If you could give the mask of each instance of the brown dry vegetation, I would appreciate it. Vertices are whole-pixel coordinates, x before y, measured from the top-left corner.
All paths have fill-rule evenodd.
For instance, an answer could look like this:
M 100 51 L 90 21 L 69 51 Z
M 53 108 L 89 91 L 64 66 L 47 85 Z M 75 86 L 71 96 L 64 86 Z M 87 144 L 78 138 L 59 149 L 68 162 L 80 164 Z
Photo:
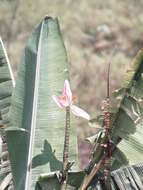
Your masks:
M 70 66 L 70 72 L 72 88 L 77 98 L 77 103 L 91 114 L 92 118 L 96 114 L 100 112 L 100 106 L 102 101 L 106 95 L 106 71 L 110 53 L 112 52 L 115 45 L 117 45 L 117 51 L 112 60 L 111 79 L 111 89 L 113 90 L 117 88 L 121 85 L 123 75 L 129 66 L 130 61 L 136 54 L 138 50 L 142 48 L 143 44 L 143 14 L 142 10 L 143 4 L 143 0 L 110 0 L 106 1 L 96 0 L 52 0 L 54 1 L 46 0 L 8 0 L 10 1 L 0 0 L 0 34 L 6 43 L 11 63 L 16 77 L 17 67 L 20 61 L 21 53 L 28 37 L 34 28 L 40 21 L 44 15 L 50 15 L 59 17 L 61 27 L 68 54 Z M 85 150 L 88 146 L 86 143 L 81 143 L 85 137 L 94 133 L 94 129 L 90 129 L 85 121 L 77 118 L 77 128 L 78 132 L 80 153 L 82 159 L 87 152 Z M 83 166 L 86 160 L 81 160 Z

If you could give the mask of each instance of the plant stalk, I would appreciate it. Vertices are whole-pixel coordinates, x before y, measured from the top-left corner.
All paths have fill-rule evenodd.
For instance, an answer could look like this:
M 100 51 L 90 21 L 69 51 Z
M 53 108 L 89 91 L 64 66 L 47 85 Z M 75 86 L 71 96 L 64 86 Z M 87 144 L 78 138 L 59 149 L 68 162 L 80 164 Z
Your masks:
M 104 102 L 104 122 L 106 131 L 107 139 L 105 143 L 104 151 L 106 155 L 105 161 L 104 164 L 104 171 L 103 178 L 102 182 L 103 180 L 104 189 L 106 190 L 110 190 L 110 159 L 111 155 L 110 144 L 111 140 L 110 131 L 110 109 L 109 111 L 110 103 L 110 71 L 111 61 L 113 54 L 114 53 L 112 53 L 109 61 L 107 75 L 107 96 L 105 101 Z
M 69 156 L 69 145 L 70 129 L 70 107 L 68 107 L 70 106 L 66 107 L 66 120 L 65 135 L 64 145 L 63 158 L 63 164 L 62 175 L 61 186 L 61 190 L 63 190 L 67 189 L 68 172 Z
M 111 155 L 110 144 L 111 140 L 110 131 L 110 119 L 109 104 L 109 97 L 107 97 L 107 98 L 104 105 L 104 113 L 105 117 L 104 122 L 105 120 L 105 126 L 107 137 L 107 142 L 105 144 L 105 149 L 104 151 L 106 155 L 104 165 L 104 172 L 103 179 L 104 189 L 109 190 L 110 190 L 111 185 L 110 184 L 110 161 Z
M 111 140 L 110 133 L 110 113 L 109 109 L 110 97 L 110 69 L 112 57 L 115 52 L 116 49 L 114 48 L 113 52 L 111 53 L 108 66 L 107 77 L 107 96 L 105 101 L 104 102 L 104 118 L 105 126 L 107 137 L 107 139 L 104 145 L 104 154 L 100 160 L 97 164 L 97 165 L 95 164 L 91 171 L 89 175 L 85 176 L 85 177 L 82 184 L 80 188 L 80 190 L 85 190 L 88 186 L 96 174 L 99 170 L 102 164 L 104 164 L 103 185 L 104 184 L 106 190 L 110 190 L 110 163 L 111 153 L 115 148 L 116 147 L 112 148 L 110 144 Z

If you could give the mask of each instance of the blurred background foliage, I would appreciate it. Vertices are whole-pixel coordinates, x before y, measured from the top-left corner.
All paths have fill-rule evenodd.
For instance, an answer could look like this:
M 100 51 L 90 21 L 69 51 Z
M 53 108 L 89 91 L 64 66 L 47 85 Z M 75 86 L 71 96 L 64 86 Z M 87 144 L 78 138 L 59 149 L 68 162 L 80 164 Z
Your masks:
M 50 15 L 59 18 L 62 31 L 69 58 L 71 84 L 73 92 L 77 98 L 76 103 L 90 113 L 92 117 L 101 111 L 101 104 L 106 95 L 106 73 L 108 60 L 110 55 L 113 50 L 115 45 L 117 45 L 117 51 L 112 60 L 111 79 L 111 91 L 119 87 L 120 87 L 124 73 L 127 70 L 132 59 L 136 54 L 138 50 L 142 48 L 143 42 L 143 13 L 142 9 L 143 5 L 143 0 L 110 0 L 106 1 L 96 0 L 25 0 L 0 0 L 0 34 L 6 46 L 12 67 L 16 76 L 18 65 L 20 61 L 22 52 L 23 49 L 28 37 L 35 27 L 45 15 Z M 91 147 L 83 140 L 89 135 L 94 134 L 94 129 L 89 127 L 87 123 L 84 120 L 78 119 L 76 124 L 79 142 L 79 150 L 80 163 L 83 168 L 87 163 L 87 155 Z

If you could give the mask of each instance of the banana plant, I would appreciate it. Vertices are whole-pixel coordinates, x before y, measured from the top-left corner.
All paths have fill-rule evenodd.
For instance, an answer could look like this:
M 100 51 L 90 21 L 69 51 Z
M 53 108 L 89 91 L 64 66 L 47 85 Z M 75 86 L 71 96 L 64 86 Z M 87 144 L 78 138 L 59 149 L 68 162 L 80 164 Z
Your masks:
M 10 160 L 9 165 L 10 170 L 6 173 L 0 171 L 0 189 L 5 190 L 14 188 L 14 190 L 61 190 L 61 184 L 59 178 L 59 173 L 63 168 L 63 152 L 64 146 L 66 114 L 64 110 L 57 108 L 52 98 L 52 94 L 60 95 L 65 80 L 69 79 L 68 72 L 68 64 L 66 52 L 59 26 L 58 20 L 46 16 L 35 29 L 29 39 L 25 47 L 19 68 L 16 83 L 16 87 L 12 72 L 2 40 L 0 42 L 0 100 L 0 116 L 1 134 L 5 135 L 6 130 L 6 137 L 5 142 L 7 141 Z M 143 51 L 140 51 L 133 62 L 133 67 L 128 71 L 126 80 L 122 88 L 115 91 L 114 96 L 121 101 L 115 109 L 110 108 L 111 142 L 111 189 L 115 190 L 118 189 L 142 189 L 143 185 L 143 164 L 138 162 L 143 161 L 142 157 L 143 151 L 143 143 L 142 139 L 143 129 L 142 125 L 143 105 L 143 73 Z M 89 167 L 82 171 L 78 171 L 77 146 L 77 138 L 74 120 L 71 114 L 69 146 L 69 161 L 76 161 L 68 173 L 66 189 L 78 189 L 83 190 L 87 188 L 93 189 L 104 190 L 102 184 L 102 177 L 104 172 L 103 161 L 105 157 L 103 145 L 107 138 L 104 127 L 104 118 L 102 114 L 96 119 L 90 120 L 90 125 L 96 126 L 96 135 L 87 139 L 93 144 L 93 148 Z M 60 101 L 56 101 L 58 104 L 66 100 L 64 96 Z M 3 143 L 0 137 L 0 145 Z M 83 185 L 86 179 L 86 186 Z M 72 105 L 70 100 L 70 105 L 72 110 Z M 73 114 L 77 114 L 73 109 Z M 87 119 L 90 116 L 85 115 Z M 1 161 L 3 154 L 1 152 Z M 95 173 L 91 172 L 96 169 Z
M 124 83 L 121 89 L 115 91 L 113 94 L 119 101 L 116 108 L 110 108 L 110 112 L 111 138 L 111 152 L 112 156 L 110 162 L 111 166 L 111 170 L 116 174 L 115 170 L 120 169 L 120 168 L 129 164 L 138 164 L 139 162 L 143 162 L 143 143 L 142 139 L 143 129 L 142 124 L 143 126 L 143 106 L 142 102 L 143 86 L 143 80 L 142 76 L 143 70 L 143 51 L 139 51 L 139 52 L 133 61 L 131 69 L 126 73 Z M 91 166 L 93 168 L 90 173 L 90 174 L 86 176 L 86 182 L 85 180 L 86 187 L 93 180 L 91 179 L 98 177 L 99 173 L 103 175 L 103 167 L 104 167 L 103 163 L 105 158 L 103 146 L 99 146 L 106 142 L 106 138 L 104 130 L 104 119 L 103 115 L 100 115 L 96 118 L 91 120 L 90 125 L 95 127 L 97 131 L 96 135 L 87 139 L 94 144 L 94 148 L 92 154 L 91 165 L 97 165 L 95 169 Z M 141 177 L 140 181 L 143 179 Z M 119 181 L 122 179 L 118 179 Z M 111 175 L 112 177 L 112 172 Z M 112 185 L 112 180 L 111 183 Z M 85 188 L 80 188 L 83 189 Z
M 11 102 L 12 91 L 15 85 L 15 82 L 11 67 L 9 61 L 3 42 L 1 38 L 0 39 L 0 189 L 2 190 L 7 188 L 9 189 L 13 189 L 13 179 L 10 162 L 9 160 L 9 156 L 7 148 L 6 139 L 5 128 L 9 121 L 8 114 Z
M 37 188 L 40 189 L 37 184 L 38 179 L 42 173 L 56 172 L 62 170 L 62 163 L 64 142 L 65 126 L 65 112 L 57 107 L 53 101 L 52 96 L 54 94 L 60 94 L 65 80 L 69 78 L 68 73 L 68 67 L 66 51 L 62 38 L 58 22 L 58 20 L 50 17 L 45 17 L 32 33 L 25 47 L 21 63 L 20 63 L 16 82 L 16 86 L 13 92 L 12 101 L 9 116 L 10 118 L 10 122 L 6 132 L 9 151 L 13 174 L 15 190 L 33 190 Z M 71 117 L 71 131 L 69 153 L 69 159 L 76 161 L 72 168 L 72 172 L 77 171 L 78 166 L 77 159 L 77 137 L 73 117 Z
M 141 50 L 137 55 L 133 61 L 131 69 L 127 72 L 123 86 L 120 90 L 117 90 L 113 93 L 116 98 L 120 100 L 116 108 L 110 107 L 111 136 L 111 151 L 112 155 L 111 160 L 111 190 L 122 189 L 143 189 L 143 160 L 142 145 L 143 145 L 141 137 L 142 137 L 142 110 L 143 108 L 141 102 L 143 80 L 142 82 L 143 62 L 143 53 Z M 90 120 L 90 125 L 95 126 L 96 135 L 88 138 L 87 140 L 93 143 L 93 149 L 91 157 L 91 161 L 88 168 L 81 172 L 69 173 L 68 185 L 74 189 L 78 189 L 78 188 L 82 190 L 87 188 L 92 189 L 104 190 L 102 182 L 102 178 L 104 171 L 103 169 L 104 165 L 102 161 L 105 159 L 103 147 L 98 145 L 105 143 L 106 139 L 104 125 L 104 118 L 102 114 L 95 119 Z M 57 178 L 55 174 L 50 174 L 46 174 L 40 175 L 39 182 L 39 186 L 42 190 L 51 189 L 60 189 L 59 183 Z M 92 169 L 96 171 L 94 176 L 92 172 Z M 84 186 L 84 181 L 87 186 Z M 136 153 L 134 156 L 134 151 Z M 98 169 L 98 164 L 100 166 Z M 95 166 L 93 167 L 94 162 Z M 77 181 L 74 179 L 77 178 Z M 92 178 L 89 177 L 92 176 Z

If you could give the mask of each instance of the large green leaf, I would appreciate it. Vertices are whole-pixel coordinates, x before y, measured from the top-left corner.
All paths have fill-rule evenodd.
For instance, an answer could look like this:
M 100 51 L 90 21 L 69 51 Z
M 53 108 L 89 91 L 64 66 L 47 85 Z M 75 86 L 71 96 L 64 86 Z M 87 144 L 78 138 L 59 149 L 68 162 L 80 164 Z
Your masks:
M 124 106 L 126 106 L 126 110 L 125 110 L 129 116 L 134 122 L 134 125 L 137 127 L 133 127 L 136 129 L 135 133 L 130 135 L 128 139 L 123 139 L 119 145 L 120 150 L 124 153 L 129 161 L 130 164 L 134 164 L 143 161 L 143 52 L 141 51 L 140 51 L 133 62 L 133 66 L 134 66 L 130 74 L 128 74 L 133 76 L 130 81 L 130 82 L 127 87 L 128 97 L 126 94 L 127 98 L 127 104 Z M 126 124 L 126 120 L 124 118 L 123 123 L 124 121 L 124 125 Z M 131 125 L 125 128 L 127 128 L 130 130 Z M 112 132 L 117 131 L 118 134 L 118 130 L 117 128 Z M 133 73 L 134 70 L 134 75 Z
M 11 168 L 9 160 L 9 156 L 7 150 L 7 148 L 5 140 L 5 130 L 6 125 L 9 121 L 8 115 L 11 102 L 11 97 L 13 88 L 15 85 L 15 83 L 13 75 L 10 64 L 8 58 L 2 39 L 0 37 L 0 189 L 4 189 L 8 187 L 8 188 L 12 188 L 13 184 L 12 183 L 12 177 Z
M 32 34 L 27 43 L 24 52 L 21 63 L 19 67 L 18 75 L 16 83 L 16 87 L 13 95 L 10 115 L 11 123 L 7 134 L 8 144 L 14 177 L 15 190 L 31 190 L 35 189 L 36 183 L 39 176 L 42 173 L 54 171 L 62 169 L 63 146 L 64 142 L 65 124 L 65 110 L 62 110 L 56 106 L 52 99 L 52 95 L 60 93 L 63 87 L 64 80 L 68 78 L 67 58 L 65 49 L 59 27 L 58 20 L 50 17 L 45 17 Z M 71 127 L 70 150 L 69 160 L 76 160 L 75 164 L 72 171 L 77 170 L 77 143 L 76 130 L 72 120 Z M 20 135 L 17 133 L 23 133 Z M 15 140 L 10 140 L 15 138 Z
M 6 51 L 3 43 L 1 37 L 0 39 L 0 125 L 2 125 L 8 123 L 8 114 L 9 108 L 11 101 L 11 97 L 13 88 L 15 85 L 15 83 L 13 75 L 11 68 Z
M 135 59 L 133 60 L 131 69 L 129 70 L 125 76 L 125 81 L 122 88 L 117 91 L 115 91 L 116 93 L 116 98 L 120 97 L 121 98 L 122 98 L 118 111 L 116 114 L 115 121 L 113 125 L 112 136 L 113 140 L 119 137 L 126 139 L 128 139 L 128 137 L 136 132 L 136 127 L 138 127 L 138 123 L 141 123 L 143 112 L 142 96 L 143 90 L 142 76 L 143 68 L 143 53 L 141 50 L 137 55 Z
M 142 124 L 138 125 L 135 133 L 136 134 L 131 135 L 127 140 L 125 139 L 124 138 L 118 146 L 122 151 L 126 157 L 129 161 L 129 164 L 133 164 L 143 161 L 143 126 Z

